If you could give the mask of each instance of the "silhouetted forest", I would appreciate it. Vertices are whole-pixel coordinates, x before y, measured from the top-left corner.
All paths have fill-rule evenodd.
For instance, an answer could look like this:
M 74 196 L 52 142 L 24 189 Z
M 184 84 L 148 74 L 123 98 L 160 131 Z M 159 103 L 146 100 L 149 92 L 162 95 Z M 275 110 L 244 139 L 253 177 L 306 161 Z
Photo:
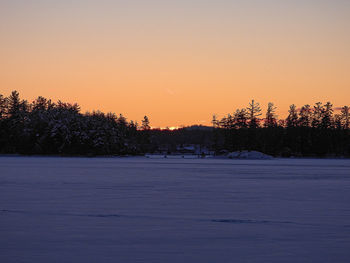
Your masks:
M 334 114 L 333 106 L 329 101 L 324 105 L 318 101 L 313 107 L 309 105 L 304 105 L 299 109 L 293 104 L 290 106 L 287 118 L 283 120 L 279 120 L 275 114 L 276 108 L 272 102 L 268 104 L 265 116 L 263 116 L 259 104 L 253 100 L 246 109 L 237 109 L 232 115 L 230 114 L 220 120 L 213 117 L 214 133 L 213 139 L 214 149 L 228 149 L 229 151 L 244 150 L 257 150 L 275 156 L 282 156 L 286 157 L 293 156 L 350 156 L 350 111 L 348 106 L 345 106 L 340 109 L 338 114 Z
M 151 129 L 149 118 L 145 116 L 140 126 L 137 122 L 127 120 L 124 116 L 111 113 L 106 114 L 99 111 L 81 113 L 79 105 L 67 103 L 60 101 L 54 103 L 49 99 L 39 97 L 31 103 L 21 99 L 17 91 L 13 91 L 8 97 L 0 96 L 0 153 L 9 154 L 14 153 L 25 154 L 82 155 L 86 156 L 105 155 L 135 155 L 149 153 L 200 153 L 223 154 L 233 151 L 246 150 L 257 150 L 275 156 L 287 157 L 292 156 L 350 156 L 350 111 L 348 105 L 336 110 L 330 102 L 323 104 L 319 102 L 313 106 L 305 105 L 298 109 L 295 105 L 291 105 L 286 119 L 278 119 L 275 113 L 277 108 L 270 102 L 263 116 L 259 103 L 253 100 L 246 108 L 237 110 L 221 119 L 214 116 L 212 121 L 213 127 L 201 126 L 194 126 L 178 129 L 173 131 L 169 130 Z

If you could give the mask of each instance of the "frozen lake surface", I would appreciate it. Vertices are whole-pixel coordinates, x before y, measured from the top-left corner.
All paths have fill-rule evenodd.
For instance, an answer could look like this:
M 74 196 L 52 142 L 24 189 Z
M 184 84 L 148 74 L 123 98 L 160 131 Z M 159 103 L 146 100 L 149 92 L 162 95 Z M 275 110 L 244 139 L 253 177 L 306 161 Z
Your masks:
M 350 160 L 283 159 L 265 160 L 170 159 L 124 158 L 76 158 L 0 157 L 0 263 L 17 262 L 49 263 L 74 262 L 118 262 L 122 263 L 147 262 L 155 263 L 180 262 L 220 263 L 225 262 L 350 262 Z

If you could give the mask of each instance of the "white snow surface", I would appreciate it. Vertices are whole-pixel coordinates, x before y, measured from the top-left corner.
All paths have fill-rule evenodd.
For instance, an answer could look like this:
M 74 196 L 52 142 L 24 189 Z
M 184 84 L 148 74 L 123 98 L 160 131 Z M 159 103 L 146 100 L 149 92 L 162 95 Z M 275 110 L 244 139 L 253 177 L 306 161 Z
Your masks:
M 203 159 L 97 158 L 16 157 L 0 157 L 0 263 L 17 262 L 49 263 L 74 262 L 150 262 L 154 263 L 181 262 L 219 263 L 224 262 L 349 262 L 350 256 L 350 160 L 293 159 L 253 160 Z

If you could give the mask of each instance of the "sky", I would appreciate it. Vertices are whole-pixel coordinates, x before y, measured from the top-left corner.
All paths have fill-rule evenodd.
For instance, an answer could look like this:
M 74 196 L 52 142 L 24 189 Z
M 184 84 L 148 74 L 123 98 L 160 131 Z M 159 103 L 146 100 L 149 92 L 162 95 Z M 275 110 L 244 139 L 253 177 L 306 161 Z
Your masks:
M 265 110 L 268 101 L 276 104 L 279 116 L 284 117 L 290 104 L 303 105 L 331 101 L 336 108 L 350 103 L 350 0 L 178 0 L 174 1 L 138 0 L 95 0 L 0 0 L 0 93 L 7 96 L 13 90 L 19 91 L 21 97 L 31 101 L 38 96 L 69 102 L 77 102 L 84 111 L 100 110 L 104 112 L 122 113 L 130 120 L 141 121 L 144 115 L 148 116 L 153 127 L 170 127 L 197 124 L 209 125 L 214 113 L 221 117 L 247 105 L 251 99 L 256 99 Z

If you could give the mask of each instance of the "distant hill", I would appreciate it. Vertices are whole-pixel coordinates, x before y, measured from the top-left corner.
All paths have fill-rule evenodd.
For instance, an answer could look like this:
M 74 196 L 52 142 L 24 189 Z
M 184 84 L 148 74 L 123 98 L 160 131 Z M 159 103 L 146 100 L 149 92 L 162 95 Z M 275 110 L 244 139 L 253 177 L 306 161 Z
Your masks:
M 206 131 L 213 130 L 213 127 L 209 126 L 197 125 L 191 125 L 193 126 L 184 127 L 180 129 L 191 130 L 204 130 Z

